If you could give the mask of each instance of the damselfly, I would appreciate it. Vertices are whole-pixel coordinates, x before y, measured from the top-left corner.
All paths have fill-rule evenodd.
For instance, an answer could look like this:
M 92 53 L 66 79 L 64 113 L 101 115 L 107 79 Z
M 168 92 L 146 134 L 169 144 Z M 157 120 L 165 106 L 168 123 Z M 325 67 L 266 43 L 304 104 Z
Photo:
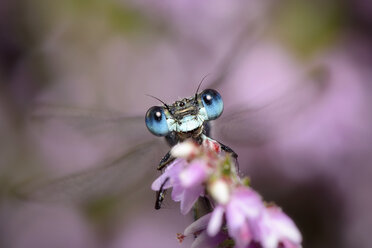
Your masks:
M 130 117 L 115 113 L 79 109 L 41 104 L 35 110 L 32 114 L 33 121 L 38 128 L 49 123 L 54 122 L 69 126 L 88 137 L 91 142 L 99 143 L 104 137 L 105 143 L 104 147 L 108 158 L 103 164 L 98 164 L 93 169 L 89 169 L 70 175 L 33 186 L 27 187 L 26 197 L 52 201 L 85 202 L 94 199 L 111 196 L 120 197 L 132 195 L 139 188 L 148 187 L 155 174 L 157 162 L 169 148 L 163 140 L 153 136 L 146 129 L 143 115 Z M 263 144 L 273 137 L 275 128 L 278 123 L 267 117 L 274 115 L 292 115 L 301 111 L 312 103 L 315 97 L 319 96 L 320 91 L 314 91 L 309 95 L 309 90 L 318 89 L 309 83 L 308 87 L 300 87 L 289 92 L 280 99 L 260 108 L 251 108 L 245 105 L 238 106 L 228 110 L 226 114 L 217 120 L 210 126 L 209 121 L 217 118 L 222 112 L 223 104 L 219 94 L 213 90 L 204 90 L 200 94 L 196 93 L 193 97 L 177 101 L 173 104 L 150 108 L 147 114 L 147 126 L 152 133 L 166 137 L 167 142 L 171 145 L 190 137 L 200 141 L 209 136 L 211 130 L 218 135 L 219 139 L 230 146 L 235 144 L 241 146 L 255 146 Z M 302 102 L 293 103 L 291 96 L 300 96 L 305 91 L 307 98 L 302 97 Z M 168 155 L 161 162 L 159 168 L 161 168 L 171 159 Z M 233 151 L 226 146 L 222 146 L 228 153 Z M 206 105 L 209 100 L 212 105 Z M 164 194 L 158 194 L 162 199 Z
M 33 120 L 39 124 L 55 121 L 72 126 L 91 137 L 103 135 L 107 139 L 112 140 L 113 150 L 120 147 L 126 150 L 119 158 L 111 160 L 105 165 L 96 167 L 83 172 L 56 179 L 30 190 L 29 195 L 44 200 L 82 202 L 103 196 L 128 194 L 145 179 L 148 174 L 154 174 L 158 158 L 153 154 L 160 154 L 160 150 L 164 150 L 165 146 L 160 141 L 142 130 L 145 126 L 143 117 L 122 117 L 116 114 L 65 108 L 47 105 L 42 105 L 37 108 L 33 114 Z M 170 147 L 189 138 L 200 144 L 206 140 L 210 140 L 210 126 L 209 121 L 217 119 L 223 112 L 223 102 L 219 93 L 211 89 L 206 89 L 200 93 L 196 92 L 194 96 L 177 101 L 170 105 L 154 106 L 147 111 L 145 119 L 148 130 L 157 136 L 163 136 Z M 157 169 L 160 170 L 173 160 L 169 152 L 161 160 Z M 226 145 L 217 143 L 221 149 L 237 157 L 236 153 Z M 159 192 L 158 200 L 164 196 L 164 192 Z M 158 209 L 162 202 L 157 202 Z M 128 147 L 128 143 L 132 145 L 132 149 Z
M 215 141 L 208 137 L 209 135 L 209 121 L 217 119 L 223 113 L 223 102 L 219 93 L 215 90 L 211 89 L 207 89 L 198 94 L 199 86 L 197 91 L 193 97 L 183 99 L 175 102 L 171 106 L 161 101 L 164 105 L 160 107 L 158 106 L 151 107 L 146 114 L 146 125 L 150 132 L 157 136 L 165 136 L 168 144 L 172 146 L 187 139 L 191 139 L 200 145 L 205 143 L 214 145 L 216 150 L 222 150 L 231 154 L 236 159 L 237 155 L 231 148 L 219 142 Z M 174 159 L 169 151 L 161 160 L 157 170 L 161 170 Z M 157 194 L 155 206 L 155 209 L 159 209 L 164 198 L 165 190 L 163 190 L 164 182 Z

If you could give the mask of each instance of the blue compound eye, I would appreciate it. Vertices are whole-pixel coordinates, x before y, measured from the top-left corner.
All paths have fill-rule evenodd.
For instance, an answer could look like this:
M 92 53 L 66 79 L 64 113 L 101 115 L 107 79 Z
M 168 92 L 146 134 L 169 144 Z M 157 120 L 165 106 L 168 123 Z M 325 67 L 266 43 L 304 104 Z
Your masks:
M 166 136 L 169 132 L 168 126 L 163 108 L 158 106 L 153 106 L 155 107 L 152 107 L 147 111 L 145 119 L 146 125 L 150 132 L 157 136 Z
M 223 102 L 221 97 L 219 93 L 216 91 L 212 89 L 206 89 L 201 93 L 201 97 L 202 101 L 207 113 L 208 119 L 208 120 L 212 120 L 216 119 L 222 114 L 223 108 Z

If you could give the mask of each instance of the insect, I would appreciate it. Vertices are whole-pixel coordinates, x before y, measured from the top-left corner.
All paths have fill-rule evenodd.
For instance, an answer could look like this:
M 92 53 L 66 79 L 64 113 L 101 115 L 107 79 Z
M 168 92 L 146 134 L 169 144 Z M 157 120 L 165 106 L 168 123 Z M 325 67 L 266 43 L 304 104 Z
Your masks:
M 199 86 L 194 96 L 177 101 L 170 106 L 163 102 L 163 106 L 153 106 L 147 111 L 145 119 L 146 125 L 149 131 L 156 136 L 164 136 L 168 144 L 172 146 L 187 139 L 191 139 L 200 145 L 207 140 L 209 140 L 218 145 L 220 149 L 231 154 L 236 159 L 237 155 L 231 148 L 219 142 L 212 140 L 209 136 L 209 122 L 218 118 L 223 113 L 223 101 L 221 95 L 215 90 L 211 89 L 207 89 L 198 94 Z M 160 209 L 166 191 L 163 188 L 167 180 L 165 180 L 157 194 L 155 206 L 155 209 Z M 175 159 L 173 158 L 169 151 L 161 160 L 158 166 L 158 170 L 162 170 L 167 165 Z
M 41 137 L 53 142 L 61 139 L 54 133 L 59 133 L 56 129 L 56 125 L 66 127 L 86 139 L 87 143 L 95 145 L 104 155 L 102 161 L 96 161 L 97 166 L 84 170 L 52 179 L 41 179 L 41 182 L 32 183 L 23 188 L 21 194 L 28 198 L 46 201 L 72 202 L 80 205 L 92 200 L 113 195 L 119 199 L 127 198 L 133 195 L 135 191 L 142 187 L 146 187 L 146 183 L 153 179 L 154 172 L 150 166 L 159 155 L 167 150 L 161 139 L 156 139 L 148 132 L 143 124 L 143 116 L 129 116 L 114 112 L 90 110 L 56 104 L 36 103 L 31 114 L 31 129 L 33 133 L 36 129 L 37 140 L 41 140 Z M 193 107 L 186 111 L 170 118 L 173 122 L 172 126 L 164 125 L 155 126 L 157 119 L 172 113 L 168 110 L 180 109 L 185 107 L 173 105 L 160 107 L 148 113 L 153 113 L 153 130 L 157 136 L 165 136 L 167 141 L 171 146 L 190 135 L 200 140 L 209 136 L 210 128 L 209 122 L 212 118 L 207 116 L 206 108 L 199 109 L 199 104 L 203 101 L 202 96 L 208 91 L 204 91 L 200 94 L 196 93 L 194 97 L 188 100 Z M 246 109 L 242 108 L 234 108 L 234 112 L 219 119 L 219 124 L 214 122 L 212 127 L 225 142 L 251 145 L 261 140 L 265 140 L 268 135 L 267 129 L 252 112 L 250 108 Z M 218 66 L 218 75 L 209 88 L 216 88 L 223 84 L 229 72 L 229 67 L 236 59 L 241 50 L 242 44 L 247 45 L 247 38 L 252 38 L 246 34 L 253 30 L 249 28 L 243 28 Z M 189 110 L 197 112 L 196 119 L 190 120 L 184 124 L 179 125 L 181 120 L 177 118 L 182 116 Z M 168 152 L 159 167 L 166 165 L 171 159 Z M 250 42 L 256 41 L 260 32 L 256 32 Z M 213 103 L 221 103 L 221 115 L 223 107 L 222 98 Z M 165 192 L 159 192 L 159 198 L 163 200 Z M 181 106 L 188 101 L 177 101 Z M 69 153 L 63 157 L 74 158 Z M 183 128 L 191 128 L 190 131 L 182 131 Z M 197 124 L 199 128 L 192 131 Z M 71 159 L 70 163 L 74 164 L 75 160 Z M 167 127 L 169 132 L 165 135 Z M 46 130 L 52 130 L 50 134 Z M 76 151 L 82 148 L 78 146 Z
M 103 198 L 113 197 L 123 204 L 130 202 L 129 197 L 135 197 L 137 191 L 143 189 L 148 190 L 149 184 L 154 178 L 154 170 L 152 166 L 161 154 L 167 153 L 161 160 L 158 166 L 160 170 L 172 161 L 170 154 L 165 152 L 170 149 L 165 145 L 163 140 L 156 138 L 147 131 L 146 127 L 155 135 L 165 137 L 166 142 L 171 146 L 190 137 L 199 143 L 210 138 L 211 131 L 218 135 L 218 139 L 242 147 L 259 147 L 273 139 L 280 131 L 278 121 L 268 118 L 274 114 L 291 118 L 307 108 L 311 102 L 322 96 L 321 88 L 314 88 L 314 84 L 308 84 L 304 88 L 301 83 L 299 88 L 293 89 L 272 104 L 258 108 L 252 108 L 245 104 L 231 107 L 221 116 L 224 106 L 221 96 L 217 91 L 208 89 L 201 92 L 196 91 L 193 97 L 183 99 L 170 105 L 164 104 L 160 106 L 150 108 L 146 115 L 147 125 L 143 124 L 143 116 L 128 116 L 121 113 L 83 109 L 74 107 L 46 104 L 41 103 L 37 105 L 32 113 L 32 131 L 37 132 L 37 140 L 42 136 L 54 142 L 60 139 L 55 125 L 67 127 L 85 138 L 87 143 L 94 144 L 104 155 L 102 160 L 96 162 L 96 166 L 57 178 L 37 180 L 22 188 L 19 194 L 29 199 L 40 200 L 50 202 L 70 202 L 81 205 Z M 157 208 L 160 208 L 166 192 L 162 190 L 157 193 Z M 222 149 L 236 156 L 235 152 L 225 145 L 218 143 Z M 308 96 L 302 98 L 301 102 L 295 101 L 290 97 L 302 95 Z M 68 154 L 64 156 L 72 159 L 70 163 L 74 163 L 74 157 Z M 43 130 L 52 130 L 48 134 Z M 283 104 L 290 108 L 282 108 Z M 313 95 L 307 95 L 310 90 Z

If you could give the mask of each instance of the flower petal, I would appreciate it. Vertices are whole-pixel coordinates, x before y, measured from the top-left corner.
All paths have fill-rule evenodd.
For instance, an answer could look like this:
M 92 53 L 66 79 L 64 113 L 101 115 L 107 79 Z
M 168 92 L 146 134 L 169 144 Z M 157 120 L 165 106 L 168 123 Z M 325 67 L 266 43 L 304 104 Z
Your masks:
M 161 175 L 153 182 L 151 187 L 153 191 L 158 191 L 167 178 L 169 178 L 169 179 L 162 188 L 166 189 L 172 187 L 175 182 L 178 181 L 178 175 L 185 165 L 186 161 L 182 159 L 177 159 L 167 167 L 162 175 Z
M 236 246 L 235 244 L 235 247 L 238 248 L 246 248 L 252 240 L 253 235 L 252 234 L 248 221 L 245 221 L 240 227 L 229 231 L 230 236 L 234 238 Z
M 192 244 L 191 248 L 215 248 L 219 246 L 219 244 L 228 238 L 225 234 L 220 232 L 219 234 L 213 237 L 210 237 L 204 230 L 203 232 L 198 235 L 198 236 Z
M 208 225 L 207 230 L 208 235 L 213 237 L 214 236 L 220 231 L 222 224 L 223 219 L 224 209 L 222 206 L 218 206 L 213 210 L 211 218 Z
M 261 243 L 263 248 L 276 248 L 281 242 L 285 248 L 297 248 L 301 247 L 301 243 L 302 239 L 301 235 L 297 228 L 293 222 L 288 216 L 284 214 L 280 208 L 276 207 L 269 207 L 264 210 L 262 217 L 257 220 L 256 224 L 257 238 Z
M 166 180 L 168 178 L 168 174 L 167 176 L 165 173 L 160 176 L 152 183 L 151 188 L 152 190 L 156 191 L 160 190 L 160 189 L 162 185 Z M 164 189 L 168 189 L 168 188 L 172 187 L 172 185 L 169 179 L 163 186 Z
M 281 239 L 286 239 L 291 241 L 294 243 L 301 243 L 302 239 L 301 233 L 300 233 L 298 229 L 294 223 L 280 208 L 276 207 L 269 207 L 268 209 L 267 207 L 267 212 L 271 219 L 272 224 L 275 228 L 279 235 Z
M 173 185 L 172 193 L 171 196 L 174 201 L 178 202 L 182 200 L 184 192 L 184 188 L 180 185 L 180 183 Z
M 204 188 L 201 185 L 199 186 L 187 189 L 185 189 L 183 195 L 183 199 L 181 199 L 181 213 L 184 215 L 188 213 L 197 200 L 199 196 L 203 193 Z
M 241 212 L 240 208 L 235 199 L 234 199 L 227 205 L 226 212 L 226 217 L 228 229 L 235 229 L 240 227 L 245 221 L 245 217 L 243 213 L 244 212 Z
M 226 217 L 228 230 L 229 234 L 235 241 L 237 247 L 245 247 L 251 242 L 253 235 L 245 212 L 241 210 L 242 206 L 241 199 L 235 196 L 233 198 L 227 206 L 226 213 Z M 249 207 L 248 205 L 244 207 Z
M 206 229 L 211 217 L 212 213 L 210 213 L 203 216 L 194 222 L 185 229 L 184 234 L 186 236 L 188 236 L 202 230 Z
M 243 212 L 246 217 L 250 219 L 255 218 L 257 218 L 262 212 L 264 208 L 264 205 L 261 198 L 256 192 L 251 189 L 247 188 L 243 187 L 245 188 L 240 188 L 234 192 L 234 198 L 236 206 L 242 212 Z
M 207 177 L 207 173 L 206 169 L 205 162 L 201 161 L 196 161 L 192 163 L 179 174 L 179 178 L 183 187 L 187 188 L 195 186 L 202 183 L 206 178 Z

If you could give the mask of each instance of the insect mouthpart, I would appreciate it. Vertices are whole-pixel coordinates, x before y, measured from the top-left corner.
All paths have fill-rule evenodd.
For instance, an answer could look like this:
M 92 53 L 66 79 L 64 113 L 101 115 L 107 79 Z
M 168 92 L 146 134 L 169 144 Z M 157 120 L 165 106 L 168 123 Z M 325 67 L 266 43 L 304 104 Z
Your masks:
M 199 106 L 193 101 L 190 99 L 184 98 L 186 99 L 180 100 L 182 101 L 177 101 L 173 104 L 172 104 L 170 108 L 170 112 L 173 118 L 177 120 L 180 120 L 184 118 L 185 116 L 190 115 L 197 115 L 199 110 Z
M 196 116 L 198 113 L 198 108 L 195 106 L 191 106 L 183 109 L 177 110 L 176 110 L 173 115 L 174 118 L 178 120 L 182 120 L 184 117 L 191 116 Z
M 204 119 L 199 116 L 200 112 L 200 107 L 197 102 L 195 102 L 193 98 L 186 98 L 176 102 L 170 106 L 170 110 L 171 118 L 168 123 L 168 125 L 172 131 L 185 133 L 190 132 L 199 128 L 203 125 Z

